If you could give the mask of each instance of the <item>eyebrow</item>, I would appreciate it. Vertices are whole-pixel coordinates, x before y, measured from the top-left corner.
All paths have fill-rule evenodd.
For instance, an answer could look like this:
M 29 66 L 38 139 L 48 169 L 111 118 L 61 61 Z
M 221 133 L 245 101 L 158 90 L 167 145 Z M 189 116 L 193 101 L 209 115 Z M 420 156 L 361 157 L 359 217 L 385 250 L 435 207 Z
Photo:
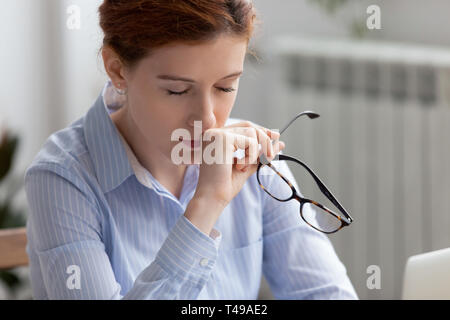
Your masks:
M 192 79 L 181 77 L 176 76 L 172 75 L 158 75 L 157 78 L 160 79 L 164 80 L 181 81 L 190 82 L 195 83 L 196 81 Z M 221 79 L 219 80 L 222 80 L 230 78 L 241 75 L 244 72 L 240 71 L 238 72 L 236 72 L 224 77 Z

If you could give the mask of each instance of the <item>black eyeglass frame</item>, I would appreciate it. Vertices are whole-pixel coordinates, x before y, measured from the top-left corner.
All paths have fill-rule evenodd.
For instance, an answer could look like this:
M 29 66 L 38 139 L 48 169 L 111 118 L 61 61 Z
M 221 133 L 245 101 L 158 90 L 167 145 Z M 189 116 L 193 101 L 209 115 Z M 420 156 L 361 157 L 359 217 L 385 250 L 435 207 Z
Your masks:
M 293 157 L 283 154 L 278 154 L 273 160 L 286 160 L 296 162 L 305 168 L 312 176 L 322 192 L 339 210 L 344 216 L 340 216 L 333 211 L 315 201 L 301 197 L 292 183 L 279 172 L 268 160 L 264 154 L 261 154 L 259 158 L 258 170 L 257 170 L 256 175 L 259 184 L 267 194 L 278 201 L 285 202 L 294 199 L 300 202 L 300 215 L 305 222 L 312 227 L 317 230 L 324 233 L 334 233 L 346 226 L 350 225 L 354 220 L 320 179 L 305 163 Z M 329 232 L 321 230 L 315 227 L 308 222 L 303 215 L 303 205 L 306 203 L 311 203 L 315 205 L 337 218 L 341 223 L 340 227 L 336 230 Z M 292 195 L 287 199 L 279 199 L 266 190 L 259 179 L 259 174 L 260 170 L 263 165 L 267 165 L 273 170 L 291 187 Z M 315 119 L 321 116 L 317 113 L 312 111 L 303 111 L 291 119 L 283 128 L 280 132 L 280 136 L 291 124 L 302 116 L 306 116 L 310 119 Z M 273 144 L 275 141 L 271 140 Z
M 303 162 L 291 156 L 283 154 L 278 154 L 274 160 L 282 160 L 292 161 L 301 165 L 311 174 L 321 191 L 339 210 L 344 215 L 342 216 L 337 214 L 321 204 L 313 200 L 301 197 L 292 183 L 285 177 L 269 162 L 265 164 L 259 161 L 257 172 L 257 179 L 259 184 L 264 191 L 273 198 L 282 202 L 286 202 L 294 199 L 300 202 L 300 214 L 302 218 L 308 225 L 321 232 L 329 234 L 334 233 L 346 226 L 350 225 L 354 220 L 336 198 L 314 172 Z M 317 228 L 309 223 L 304 217 L 302 210 L 305 203 L 312 203 L 337 218 L 341 223 L 340 227 L 333 231 L 328 232 Z M 268 166 L 278 174 L 290 187 L 292 191 L 292 195 L 286 199 L 280 199 L 275 197 L 267 191 L 261 182 L 259 176 L 260 170 L 263 165 Z

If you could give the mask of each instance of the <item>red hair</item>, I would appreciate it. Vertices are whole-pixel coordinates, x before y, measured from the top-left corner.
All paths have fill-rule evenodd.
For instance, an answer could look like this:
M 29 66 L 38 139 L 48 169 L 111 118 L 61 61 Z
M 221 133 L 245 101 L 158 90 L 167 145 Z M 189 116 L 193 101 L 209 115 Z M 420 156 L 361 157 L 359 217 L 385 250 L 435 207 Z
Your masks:
M 194 44 L 210 40 L 221 34 L 228 34 L 246 39 L 248 44 L 253 33 L 256 20 L 255 10 L 251 0 L 104 0 L 99 9 L 99 16 L 100 26 L 104 33 L 103 46 L 109 46 L 114 50 L 125 65 L 131 69 L 143 58 L 149 55 L 153 49 L 175 42 L 190 43 Z

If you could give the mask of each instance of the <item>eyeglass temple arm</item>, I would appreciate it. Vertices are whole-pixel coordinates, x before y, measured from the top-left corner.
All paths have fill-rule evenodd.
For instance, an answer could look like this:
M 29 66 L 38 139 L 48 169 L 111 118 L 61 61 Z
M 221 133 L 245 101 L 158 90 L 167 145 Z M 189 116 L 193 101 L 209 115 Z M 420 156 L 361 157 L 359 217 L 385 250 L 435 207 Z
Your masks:
M 303 112 L 302 112 L 297 115 L 291 120 L 285 126 L 279 133 L 280 135 L 296 120 L 300 117 L 304 115 L 307 115 L 310 119 L 314 119 L 319 117 L 320 115 L 314 112 L 310 111 L 305 111 Z
M 310 119 L 314 119 L 319 117 L 320 115 L 312 111 L 303 111 L 295 116 L 295 117 L 288 122 L 279 133 L 281 137 L 281 135 L 292 123 L 300 117 L 304 115 L 307 115 Z M 263 154 L 261 154 L 259 158 L 259 161 L 264 164 L 266 164 L 269 162 L 265 155 Z M 276 140 L 272 140 L 272 145 L 274 144 Z M 276 159 L 275 157 L 274 161 Z
M 311 174 L 318 185 L 320 189 L 335 206 L 345 215 L 347 219 L 351 222 L 354 220 L 343 207 L 338 201 L 331 193 L 325 185 L 315 173 L 305 164 L 299 160 L 295 158 L 285 155 L 279 155 L 279 159 L 282 160 L 290 160 L 295 162 L 301 165 Z

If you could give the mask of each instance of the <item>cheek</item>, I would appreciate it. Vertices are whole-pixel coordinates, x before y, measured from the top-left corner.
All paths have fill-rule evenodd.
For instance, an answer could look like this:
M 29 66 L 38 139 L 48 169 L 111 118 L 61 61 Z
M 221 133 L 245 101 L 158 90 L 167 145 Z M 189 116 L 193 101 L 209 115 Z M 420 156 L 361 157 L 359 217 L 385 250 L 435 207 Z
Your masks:
M 164 135 L 166 126 L 165 125 L 167 116 L 162 112 L 162 109 L 152 104 L 139 103 L 136 101 L 130 102 L 130 111 L 133 121 L 140 133 L 146 140 L 150 140 L 154 141 L 160 138 Z
M 215 108 L 215 111 L 214 111 L 217 123 L 217 125 L 221 127 L 224 126 L 224 125 L 230 114 L 233 108 L 234 104 L 234 98 L 232 102 L 227 102 L 227 103 Z
M 176 111 L 181 109 L 179 106 L 168 103 L 167 99 L 160 96 L 160 94 L 151 87 L 147 86 L 145 87 L 141 86 L 139 89 L 139 93 L 129 96 L 130 113 L 137 130 L 139 130 L 141 136 L 153 146 L 161 150 L 164 150 L 171 145 L 171 135 L 173 130 L 183 122 L 179 119 L 184 115 Z

